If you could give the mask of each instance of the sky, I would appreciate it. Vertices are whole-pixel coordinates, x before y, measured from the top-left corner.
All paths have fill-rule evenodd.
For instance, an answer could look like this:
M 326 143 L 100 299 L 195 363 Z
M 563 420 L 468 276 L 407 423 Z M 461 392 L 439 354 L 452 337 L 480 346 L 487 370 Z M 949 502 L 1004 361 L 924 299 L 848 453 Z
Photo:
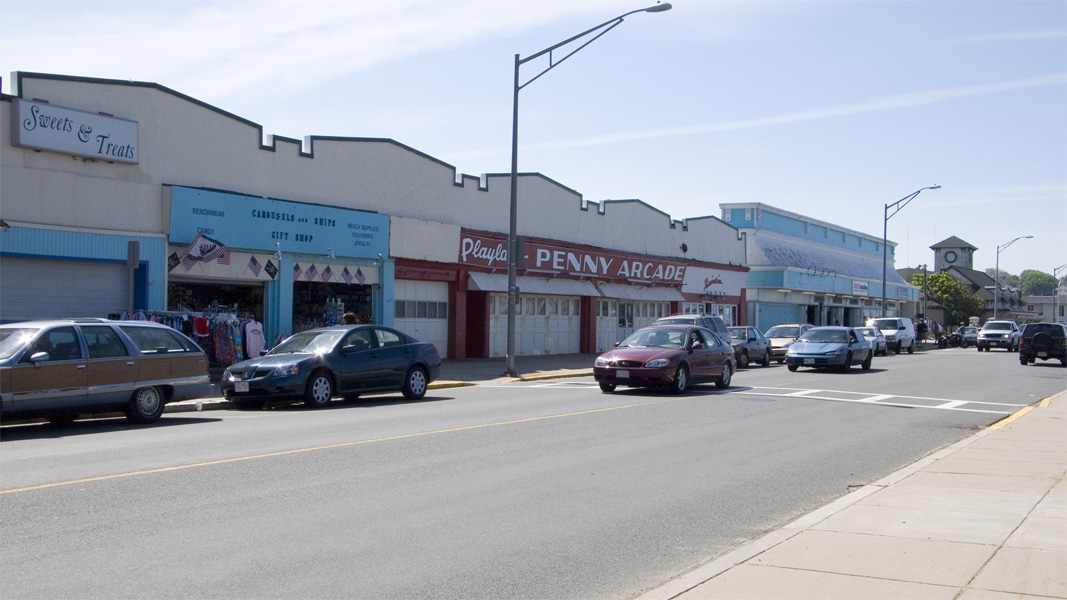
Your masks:
M 997 266 L 1006 273 L 1067 271 L 1067 0 L 817 0 L 763 1 L 677 0 L 670 11 L 634 14 L 563 62 L 558 62 L 575 44 L 555 51 L 555 67 L 520 90 L 518 171 L 540 173 L 592 201 L 638 199 L 677 219 L 722 215 L 719 204 L 760 202 L 880 238 L 884 224 L 897 249 L 896 268 L 933 265 L 932 245 L 954 235 L 976 247 L 974 267 L 980 271 Z M 12 93 L 10 72 L 25 71 L 156 83 L 262 125 L 265 134 L 300 139 L 310 135 L 393 139 L 473 175 L 510 172 L 515 55 L 525 58 L 625 13 L 651 6 L 656 0 L 94 0 L 0 0 L 0 65 L 4 93 Z M 522 64 L 523 83 L 548 67 L 547 56 Z M 905 204 L 899 202 L 919 189 L 936 185 Z

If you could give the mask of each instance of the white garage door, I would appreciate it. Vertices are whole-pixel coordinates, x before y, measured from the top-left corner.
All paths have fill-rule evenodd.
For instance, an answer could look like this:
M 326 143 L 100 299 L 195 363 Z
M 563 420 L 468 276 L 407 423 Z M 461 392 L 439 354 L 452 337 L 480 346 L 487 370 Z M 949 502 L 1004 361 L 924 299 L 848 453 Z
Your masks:
M 394 310 L 394 327 L 423 341 L 434 343 L 443 359 L 447 356 L 448 338 L 448 283 L 407 280 L 396 280 L 394 288 L 395 305 Z
M 96 317 L 106 318 L 109 314 L 123 311 L 128 304 L 128 279 L 126 263 L 114 263 L 9 257 L 1 257 L 0 262 L 0 322 L 55 318 Z

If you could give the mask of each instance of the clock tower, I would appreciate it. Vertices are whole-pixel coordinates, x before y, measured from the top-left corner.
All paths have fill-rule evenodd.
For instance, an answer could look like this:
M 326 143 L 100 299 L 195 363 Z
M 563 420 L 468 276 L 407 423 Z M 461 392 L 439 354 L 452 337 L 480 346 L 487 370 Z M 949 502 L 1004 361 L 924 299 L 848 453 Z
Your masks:
M 953 236 L 930 247 L 935 253 L 934 272 L 941 272 L 951 267 L 956 267 L 973 270 L 973 253 L 977 248 L 957 237 Z

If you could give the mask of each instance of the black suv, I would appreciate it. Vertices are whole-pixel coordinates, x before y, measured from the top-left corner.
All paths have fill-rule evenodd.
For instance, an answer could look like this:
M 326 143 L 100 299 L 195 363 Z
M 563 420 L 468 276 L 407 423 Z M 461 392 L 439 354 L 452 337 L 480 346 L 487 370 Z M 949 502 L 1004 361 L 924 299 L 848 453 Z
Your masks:
M 1067 326 L 1059 323 L 1031 323 L 1024 325 L 1019 342 L 1019 360 L 1022 365 L 1034 363 L 1036 359 L 1046 360 L 1059 359 L 1062 366 L 1067 366 Z

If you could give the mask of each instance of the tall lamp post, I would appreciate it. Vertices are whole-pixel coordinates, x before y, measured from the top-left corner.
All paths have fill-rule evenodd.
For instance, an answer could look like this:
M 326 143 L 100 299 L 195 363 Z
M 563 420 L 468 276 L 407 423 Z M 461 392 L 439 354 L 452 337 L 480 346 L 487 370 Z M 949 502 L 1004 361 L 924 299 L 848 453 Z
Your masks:
M 515 368 L 516 316 L 519 295 L 517 280 L 518 263 L 521 258 L 518 246 L 517 225 L 518 109 L 519 91 L 618 25 L 622 23 L 625 17 L 641 12 L 653 13 L 666 11 L 672 8 L 671 3 L 659 3 L 650 7 L 630 11 L 529 56 L 521 59 L 519 54 L 515 55 L 513 105 L 512 151 L 510 185 L 510 222 L 508 240 L 508 306 L 506 362 L 506 374 L 510 376 L 518 376 Z M 520 83 L 520 68 L 523 64 L 549 53 L 549 65 L 524 83 Z M 594 36 L 556 61 L 554 61 L 550 52 L 590 35 Z
M 1053 317 L 1050 321 L 1054 323 L 1060 322 L 1059 316 L 1058 303 L 1060 284 L 1059 278 L 1058 276 L 1059 272 L 1067 268 L 1067 263 L 1054 269 L 1053 275 L 1056 280 L 1053 291 L 1054 305 L 1054 310 Z
M 887 317 L 887 308 L 886 292 L 887 282 L 887 225 L 890 218 L 899 212 L 913 199 L 923 191 L 929 189 L 940 189 L 940 184 L 922 188 L 894 203 L 885 205 L 883 227 L 883 262 L 882 285 L 881 312 L 881 317 Z M 894 209 L 892 214 L 889 213 L 890 207 Z
M 997 246 L 996 257 L 995 276 L 994 299 L 994 312 L 993 319 L 997 320 L 999 300 L 999 253 L 1020 239 L 1030 239 L 1034 237 L 1030 235 L 1018 237 L 1002 245 Z

